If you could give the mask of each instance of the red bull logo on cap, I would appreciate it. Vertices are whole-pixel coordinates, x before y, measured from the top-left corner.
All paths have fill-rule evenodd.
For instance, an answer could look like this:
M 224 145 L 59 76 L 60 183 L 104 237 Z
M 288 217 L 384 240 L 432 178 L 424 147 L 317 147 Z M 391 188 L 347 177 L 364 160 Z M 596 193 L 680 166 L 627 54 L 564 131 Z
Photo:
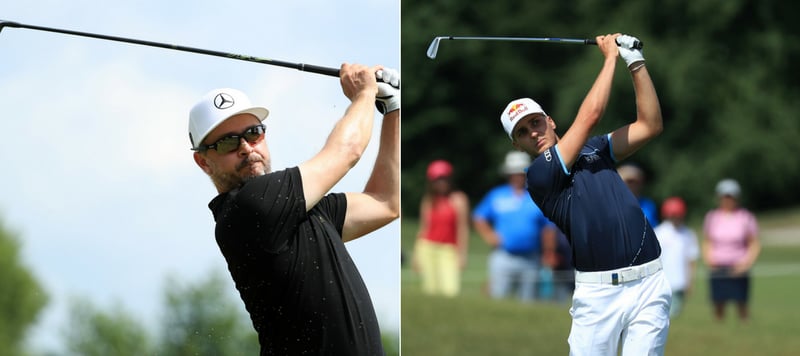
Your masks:
M 519 115 L 529 110 L 527 106 L 522 103 L 518 103 L 511 106 L 508 112 L 508 114 L 510 121 L 512 121 Z

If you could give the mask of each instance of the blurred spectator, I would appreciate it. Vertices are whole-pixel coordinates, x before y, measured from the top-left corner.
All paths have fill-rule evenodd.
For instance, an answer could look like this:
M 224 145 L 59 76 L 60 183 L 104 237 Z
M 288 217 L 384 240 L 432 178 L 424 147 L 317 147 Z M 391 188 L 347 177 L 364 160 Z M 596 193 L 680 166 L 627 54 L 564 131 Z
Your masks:
M 555 226 L 542 213 L 533 201 L 525 188 L 526 182 L 525 170 L 530 164 L 530 158 L 526 152 L 512 151 L 507 154 L 500 173 L 507 177 L 507 182 L 490 190 L 473 211 L 473 221 L 475 229 L 487 244 L 493 248 L 488 260 L 489 276 L 489 290 L 491 297 L 496 299 L 509 297 L 516 287 L 519 300 L 529 302 L 537 298 L 537 286 L 540 286 L 539 297 L 546 293 L 552 296 L 552 268 L 555 261 L 551 258 L 547 261 L 550 265 L 542 265 L 542 252 L 545 247 L 553 257 L 556 251 Z
M 644 186 L 646 182 L 646 178 L 643 169 L 632 163 L 624 163 L 617 168 L 617 172 L 637 199 L 651 227 L 658 226 L 659 222 L 658 217 L 658 209 L 656 203 L 651 199 L 642 195 Z
M 428 188 L 421 201 L 420 212 L 420 223 L 412 263 L 413 268 L 421 274 L 423 293 L 451 297 L 460 294 L 461 272 L 466 265 L 469 228 L 469 200 L 464 192 L 454 189 L 452 181 L 453 167 L 448 161 L 437 160 L 430 163 L 427 170 Z
M 553 263 L 553 278 L 554 284 L 553 299 L 558 302 L 565 302 L 570 299 L 575 288 L 575 270 L 572 264 L 572 250 L 569 241 L 564 233 L 556 228 L 556 238 L 557 242 L 556 251 L 556 259 Z
M 663 220 L 654 230 L 662 249 L 661 258 L 664 271 L 672 289 L 672 301 L 670 311 L 670 318 L 676 318 L 680 313 L 687 297 L 690 293 L 695 269 L 695 263 L 699 256 L 699 249 L 696 234 L 685 224 L 685 220 L 687 208 L 685 202 L 680 197 L 670 197 L 665 200 L 661 207 L 661 216 Z
M 758 238 L 758 226 L 755 216 L 749 211 L 739 205 L 741 190 L 738 182 L 732 179 L 724 179 L 717 184 L 716 193 L 718 200 L 718 207 L 708 212 L 705 217 L 703 228 L 704 238 L 702 244 L 702 250 L 703 258 L 710 271 L 710 289 L 715 318 L 719 321 L 724 319 L 726 303 L 732 301 L 737 305 L 738 314 L 741 321 L 747 321 L 749 317 L 748 303 L 749 299 L 750 279 L 749 272 L 756 260 L 760 251 L 760 244 Z

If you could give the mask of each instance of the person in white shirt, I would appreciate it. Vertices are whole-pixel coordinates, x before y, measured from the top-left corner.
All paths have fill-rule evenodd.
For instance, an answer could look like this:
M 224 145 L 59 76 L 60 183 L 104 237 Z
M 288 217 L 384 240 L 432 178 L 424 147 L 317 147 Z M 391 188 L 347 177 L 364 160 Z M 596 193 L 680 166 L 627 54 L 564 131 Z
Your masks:
M 695 267 L 695 263 L 699 255 L 699 248 L 695 232 L 685 225 L 686 205 L 680 197 L 670 197 L 663 202 L 661 207 L 662 221 L 654 230 L 662 249 L 661 258 L 665 274 L 673 291 L 670 312 L 670 318 L 674 318 L 679 315 L 687 297 L 690 294 Z

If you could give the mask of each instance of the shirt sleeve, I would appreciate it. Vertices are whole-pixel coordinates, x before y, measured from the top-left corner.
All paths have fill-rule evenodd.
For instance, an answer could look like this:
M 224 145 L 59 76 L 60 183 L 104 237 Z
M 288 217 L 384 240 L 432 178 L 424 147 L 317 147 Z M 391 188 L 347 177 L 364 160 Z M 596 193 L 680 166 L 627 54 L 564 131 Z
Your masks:
M 540 208 L 545 209 L 542 203 L 550 200 L 552 192 L 557 192 L 561 190 L 560 183 L 568 174 L 555 145 L 551 147 L 534 159 L 527 173 L 527 179 L 528 189 L 534 201 Z
M 327 216 L 341 237 L 344 224 L 347 208 L 346 194 L 342 193 L 331 193 L 322 198 L 313 209 L 319 209 L 323 216 Z
M 493 198 L 493 189 L 484 197 L 474 209 L 472 214 L 474 219 L 481 219 L 491 221 L 493 216 L 492 202 Z
M 687 257 L 690 261 L 696 261 L 699 256 L 699 249 L 698 240 L 696 235 L 691 229 L 687 233 L 686 249 Z

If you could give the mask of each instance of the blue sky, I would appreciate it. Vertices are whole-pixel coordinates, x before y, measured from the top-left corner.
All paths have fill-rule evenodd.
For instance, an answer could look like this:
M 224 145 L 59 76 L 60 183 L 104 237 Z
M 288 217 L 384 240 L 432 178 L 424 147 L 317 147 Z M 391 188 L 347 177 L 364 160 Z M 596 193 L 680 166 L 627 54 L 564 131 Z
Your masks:
M 348 105 L 336 78 L 279 67 L 183 52 L 23 29 L 5 28 L 0 35 L 0 121 L 5 150 L 0 150 L 0 163 L 3 167 L 0 217 L 21 239 L 23 260 L 47 290 L 50 300 L 28 341 L 40 349 L 60 349 L 70 297 L 86 297 L 104 309 L 119 303 L 149 326 L 157 326 L 167 275 L 188 282 L 200 281 L 212 270 L 228 275 L 213 236 L 214 222 L 206 204 L 217 194 L 208 177 L 192 162 L 187 133 L 188 110 L 205 92 L 218 87 L 235 87 L 249 94 L 254 102 L 270 108 L 267 137 L 275 170 L 296 165 L 318 153 L 331 129 Z M 338 68 L 342 62 L 384 65 L 399 69 L 399 2 L 395 0 L 360 0 L 272 2 L 166 1 L 33 0 L 0 2 L 0 19 L 29 24 L 105 34 Z M 347 245 L 368 285 L 384 332 L 399 330 L 399 221 Z M 333 191 L 361 191 L 376 156 L 378 126 L 364 158 Z M 229 282 L 230 294 L 238 301 L 233 284 Z

